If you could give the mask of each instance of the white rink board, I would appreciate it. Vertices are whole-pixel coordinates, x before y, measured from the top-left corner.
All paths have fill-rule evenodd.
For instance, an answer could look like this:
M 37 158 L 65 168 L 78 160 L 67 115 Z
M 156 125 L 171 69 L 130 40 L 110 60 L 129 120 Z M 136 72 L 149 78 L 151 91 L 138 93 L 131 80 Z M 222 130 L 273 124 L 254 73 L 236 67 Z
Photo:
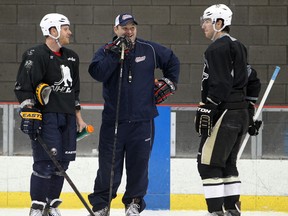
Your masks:
M 242 195 L 253 195 L 288 196 L 288 172 L 286 172 L 288 167 L 288 160 L 239 160 L 239 170 L 242 183 Z M 14 156 L 0 156 L 0 168 L 1 172 L 0 181 L 0 192 L 25 192 L 29 191 L 29 184 L 32 167 L 32 157 Z M 203 194 L 201 180 L 198 174 L 196 160 L 194 159 L 171 159 L 171 194 Z M 72 162 L 67 173 L 80 192 L 92 192 L 98 164 L 98 157 L 78 157 L 76 161 Z M 125 175 L 124 175 L 118 192 L 123 194 L 125 187 Z M 65 181 L 63 192 L 73 192 L 69 184 Z

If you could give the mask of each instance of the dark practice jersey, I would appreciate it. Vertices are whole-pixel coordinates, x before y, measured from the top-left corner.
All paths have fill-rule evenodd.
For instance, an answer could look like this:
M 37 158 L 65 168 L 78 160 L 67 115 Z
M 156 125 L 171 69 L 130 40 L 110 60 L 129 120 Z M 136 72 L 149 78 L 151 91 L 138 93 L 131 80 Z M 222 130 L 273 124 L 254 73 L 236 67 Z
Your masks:
M 202 78 L 202 85 L 201 89 L 202 95 L 202 102 L 207 103 L 207 101 L 211 101 L 218 104 L 225 102 L 240 102 L 245 100 L 246 88 L 245 90 L 248 81 L 247 64 L 247 51 L 244 45 L 226 33 L 225 35 L 211 43 L 205 52 L 204 56 L 205 60 Z
M 20 103 L 27 99 L 32 99 L 36 101 L 36 107 L 42 110 L 42 112 L 51 112 L 75 114 L 75 103 L 79 102 L 79 86 L 80 82 L 79 77 L 79 56 L 73 51 L 64 47 L 60 48 L 61 56 L 58 56 L 49 49 L 46 44 L 42 44 L 29 49 L 22 55 L 22 62 L 19 68 L 15 88 L 15 93 L 17 98 Z M 45 83 L 51 86 L 52 90 L 50 95 L 48 104 L 42 107 L 35 97 L 36 86 L 41 83 Z

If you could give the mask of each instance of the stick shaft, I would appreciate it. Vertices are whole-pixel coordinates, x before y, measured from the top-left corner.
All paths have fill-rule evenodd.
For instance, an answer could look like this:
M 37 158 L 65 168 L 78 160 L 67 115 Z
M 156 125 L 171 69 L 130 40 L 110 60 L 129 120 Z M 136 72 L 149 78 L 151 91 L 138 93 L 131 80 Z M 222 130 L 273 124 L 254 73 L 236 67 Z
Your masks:
M 115 174 L 114 170 L 116 153 L 116 148 L 118 136 L 118 128 L 119 122 L 118 124 L 119 118 L 119 114 L 121 95 L 123 70 L 124 56 L 125 46 L 123 43 L 121 46 L 120 70 L 118 87 L 118 91 L 116 108 L 115 125 L 114 135 L 113 148 L 111 166 L 110 176 L 109 195 L 108 212 L 108 216 L 110 216 L 110 211 L 112 198 L 114 179 L 114 174 Z
M 269 94 L 277 76 L 280 70 L 280 68 L 281 67 L 277 66 L 276 67 L 271 78 L 263 96 L 261 100 L 257 110 L 253 118 L 254 121 L 258 119 L 261 113 L 267 98 Z M 249 133 L 246 133 L 246 135 L 242 143 L 238 153 L 237 155 L 237 159 L 238 161 L 241 157 L 245 147 L 250 137 Z

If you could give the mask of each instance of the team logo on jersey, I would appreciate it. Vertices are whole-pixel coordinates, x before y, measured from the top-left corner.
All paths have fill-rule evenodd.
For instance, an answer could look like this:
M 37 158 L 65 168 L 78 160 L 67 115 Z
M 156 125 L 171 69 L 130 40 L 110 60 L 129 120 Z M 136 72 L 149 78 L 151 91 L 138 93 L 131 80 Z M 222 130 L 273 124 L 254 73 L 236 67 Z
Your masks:
M 24 65 L 24 66 L 27 70 L 31 69 L 31 68 L 33 65 L 33 61 L 31 60 L 26 60 L 26 61 Z
M 201 92 L 203 89 L 203 82 L 209 78 L 209 75 L 206 71 L 205 73 L 206 69 L 207 67 L 208 69 L 207 64 L 204 63 L 204 66 L 202 75 L 202 79 Z
M 75 62 L 77 60 L 73 57 L 70 57 L 66 60 Z
M 146 58 L 146 56 L 140 56 L 142 57 L 137 57 L 135 58 L 135 62 L 138 63 L 145 60 Z
M 209 78 L 209 74 L 203 71 L 202 78 L 202 82 L 205 80 Z
M 71 92 L 72 80 L 73 82 L 71 75 L 70 68 L 68 66 L 62 65 L 60 66 L 61 72 L 62 77 L 60 81 L 56 82 L 54 82 L 54 85 L 50 87 L 52 87 L 53 91 L 65 93 L 69 93 Z
M 32 56 L 35 50 L 33 49 L 27 51 L 27 55 L 31 56 L 31 54 Z

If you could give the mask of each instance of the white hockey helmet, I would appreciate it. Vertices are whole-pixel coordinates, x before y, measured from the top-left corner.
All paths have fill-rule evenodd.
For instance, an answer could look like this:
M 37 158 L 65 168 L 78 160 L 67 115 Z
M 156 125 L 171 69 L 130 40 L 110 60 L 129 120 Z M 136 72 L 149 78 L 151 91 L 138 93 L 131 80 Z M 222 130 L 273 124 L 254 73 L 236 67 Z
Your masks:
M 43 36 L 50 36 L 56 39 L 59 38 L 61 29 L 62 24 L 63 25 L 70 25 L 70 22 L 67 17 L 61 14 L 57 13 L 48 13 L 50 14 L 46 14 L 42 19 L 40 23 L 41 31 L 42 29 Z M 50 34 L 49 30 L 51 27 L 55 27 L 58 32 L 58 36 L 56 38 L 51 35 Z
M 232 14 L 233 14 L 229 7 L 223 4 L 216 4 L 209 7 L 203 12 L 203 16 L 200 18 L 202 22 L 208 19 L 211 19 L 212 23 L 215 24 L 218 18 L 219 19 L 223 19 L 224 21 L 222 29 L 223 29 L 227 26 L 231 25 L 232 18 Z

